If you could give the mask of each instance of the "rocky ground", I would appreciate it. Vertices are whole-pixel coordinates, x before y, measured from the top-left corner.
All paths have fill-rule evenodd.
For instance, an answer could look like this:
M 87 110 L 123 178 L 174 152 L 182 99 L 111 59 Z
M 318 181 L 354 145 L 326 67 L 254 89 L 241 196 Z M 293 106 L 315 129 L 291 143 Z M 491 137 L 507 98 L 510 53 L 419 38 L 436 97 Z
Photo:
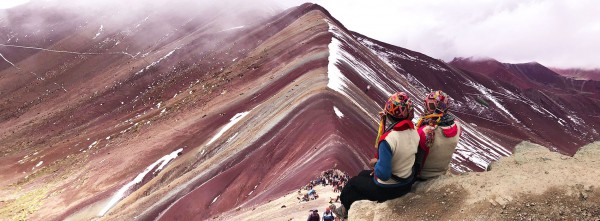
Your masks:
M 360 201 L 354 204 L 349 213 L 349 220 L 600 220 L 600 192 L 598 188 L 600 173 L 597 169 L 600 165 L 600 141 L 583 147 L 573 158 L 549 151 L 545 148 L 525 141 L 517 146 L 516 153 L 493 164 L 490 171 L 486 172 L 444 176 L 437 179 L 417 184 L 414 191 L 404 197 L 383 203 Z
M 600 220 L 600 191 L 598 187 L 600 160 L 600 141 L 583 147 L 574 157 L 569 157 L 550 151 L 544 147 L 526 142 L 517 145 L 516 153 L 512 156 L 504 158 L 493 164 L 489 172 L 475 172 L 459 175 L 448 175 L 432 180 L 416 184 L 413 191 L 404 197 L 382 203 L 367 201 L 357 201 L 349 212 L 349 220 L 525 220 Z M 321 214 L 329 203 L 329 197 L 335 197 L 337 193 L 333 193 L 331 186 L 316 188 L 318 193 L 324 197 L 309 202 L 299 203 L 296 198 L 297 192 L 292 192 L 262 205 L 249 206 L 225 213 L 226 215 L 212 218 L 218 220 L 306 220 L 309 209 L 319 209 Z

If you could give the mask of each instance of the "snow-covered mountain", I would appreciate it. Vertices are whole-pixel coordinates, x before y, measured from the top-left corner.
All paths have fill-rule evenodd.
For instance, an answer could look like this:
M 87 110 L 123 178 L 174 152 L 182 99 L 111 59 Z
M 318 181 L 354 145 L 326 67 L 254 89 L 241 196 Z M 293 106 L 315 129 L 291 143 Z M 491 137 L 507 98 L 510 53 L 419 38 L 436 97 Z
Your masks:
M 296 189 L 322 171 L 334 167 L 353 174 L 364 168 L 375 151 L 373 144 L 376 134 L 377 114 L 386 98 L 395 91 L 406 91 L 417 103 L 417 113 L 424 111 L 420 101 L 428 91 L 442 89 L 454 99 L 452 109 L 464 127 L 461 142 L 453 157 L 452 168 L 455 172 L 483 171 L 491 161 L 510 155 L 514 146 L 525 139 L 571 156 L 583 145 L 600 139 L 599 82 L 565 78 L 538 64 L 505 64 L 492 60 L 456 59 L 449 64 L 416 52 L 384 43 L 350 31 L 320 6 L 308 3 L 285 11 L 265 6 L 248 7 L 239 0 L 217 5 L 195 5 L 190 1 L 157 1 L 127 15 L 126 10 L 83 16 L 73 16 L 56 8 L 60 5 L 52 1 L 38 1 L 45 6 L 27 4 L 4 12 L 0 33 L 0 49 L 4 62 L 0 64 L 0 196 L 0 218 L 24 217 L 36 220 L 88 219 L 123 220 L 209 219 L 230 211 L 261 204 Z M 237 17 L 229 16 L 232 10 L 239 12 Z

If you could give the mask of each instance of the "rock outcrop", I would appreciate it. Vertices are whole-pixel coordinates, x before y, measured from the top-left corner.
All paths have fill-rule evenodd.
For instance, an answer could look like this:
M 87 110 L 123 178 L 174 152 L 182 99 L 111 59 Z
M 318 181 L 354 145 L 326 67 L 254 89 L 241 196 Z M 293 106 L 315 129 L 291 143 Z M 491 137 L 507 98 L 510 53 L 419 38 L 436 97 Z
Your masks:
M 597 169 L 600 165 L 600 142 L 593 143 L 580 149 L 572 158 L 550 151 L 545 147 L 527 142 L 517 145 L 515 154 L 495 162 L 489 172 L 475 172 L 459 175 L 449 175 L 416 184 L 412 192 L 400 198 L 381 203 L 366 201 L 359 201 L 353 204 L 349 212 L 349 220 L 513 220 L 597 220 L 600 216 L 600 191 L 599 187 L 600 173 Z

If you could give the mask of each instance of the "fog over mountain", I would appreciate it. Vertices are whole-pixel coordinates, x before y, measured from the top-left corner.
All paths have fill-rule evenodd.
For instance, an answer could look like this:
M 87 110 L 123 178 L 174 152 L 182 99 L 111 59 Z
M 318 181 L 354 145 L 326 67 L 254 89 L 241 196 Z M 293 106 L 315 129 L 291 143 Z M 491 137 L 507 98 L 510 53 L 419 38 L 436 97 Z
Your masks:
M 376 0 L 366 2 L 357 0 L 339 1 L 315 0 L 314 2 L 326 8 L 349 29 L 388 43 L 424 53 L 430 56 L 448 61 L 456 57 L 494 58 L 508 63 L 524 63 L 536 61 L 548 67 L 567 68 L 600 69 L 600 64 L 596 58 L 600 57 L 600 42 L 596 40 L 596 36 L 600 36 L 600 6 L 593 0 L 570 1 L 566 0 L 527 0 L 491 1 L 487 0 L 475 1 L 462 0 L 458 1 L 427 0 L 423 1 L 414 1 L 402 0 L 398 1 Z M 295 3 L 301 4 L 302 0 Z

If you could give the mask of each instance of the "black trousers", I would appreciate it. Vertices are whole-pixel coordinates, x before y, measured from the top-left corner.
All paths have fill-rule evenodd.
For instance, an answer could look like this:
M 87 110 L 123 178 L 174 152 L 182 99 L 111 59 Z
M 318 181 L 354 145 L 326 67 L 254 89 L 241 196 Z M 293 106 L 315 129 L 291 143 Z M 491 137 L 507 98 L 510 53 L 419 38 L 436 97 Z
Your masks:
M 370 174 L 373 171 L 369 170 L 364 170 L 356 176 L 351 178 L 341 191 L 340 199 L 342 204 L 348 212 L 352 203 L 359 200 L 366 200 L 382 202 L 388 200 L 392 199 L 397 198 L 406 194 L 411 191 L 412 182 L 405 185 L 399 187 L 387 188 L 378 186 L 375 182 Z

